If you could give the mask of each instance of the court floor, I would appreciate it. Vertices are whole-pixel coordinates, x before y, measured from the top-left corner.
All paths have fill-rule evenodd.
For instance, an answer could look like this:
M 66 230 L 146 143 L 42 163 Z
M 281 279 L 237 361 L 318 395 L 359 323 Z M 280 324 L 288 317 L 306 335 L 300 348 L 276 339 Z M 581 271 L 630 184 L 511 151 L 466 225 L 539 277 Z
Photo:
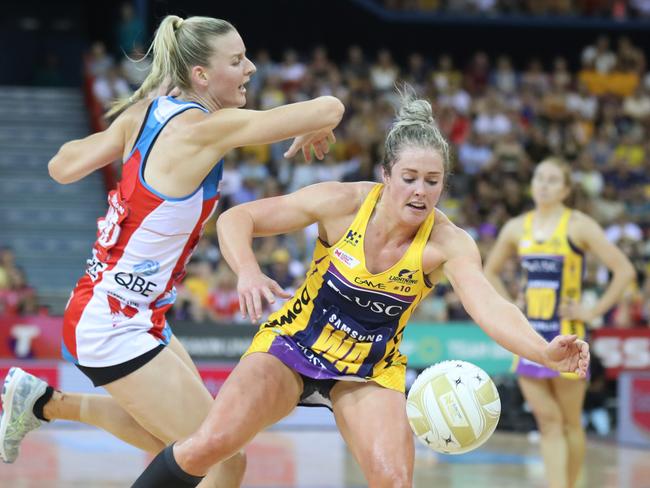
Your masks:
M 148 456 L 99 430 L 68 423 L 48 425 L 32 433 L 25 439 L 19 459 L 12 465 L 0 464 L 0 488 L 109 488 L 128 487 L 148 463 Z M 362 474 L 336 431 L 330 428 L 320 430 L 300 428 L 282 428 L 261 433 L 248 448 L 248 468 L 244 486 L 272 488 L 345 488 L 366 486 Z M 528 441 L 525 435 L 497 432 L 482 449 L 460 456 L 442 456 L 417 446 L 414 487 L 495 488 L 545 487 L 538 445 Z M 590 440 L 587 452 L 586 469 L 579 487 L 650 488 L 650 451 L 618 446 L 614 443 Z

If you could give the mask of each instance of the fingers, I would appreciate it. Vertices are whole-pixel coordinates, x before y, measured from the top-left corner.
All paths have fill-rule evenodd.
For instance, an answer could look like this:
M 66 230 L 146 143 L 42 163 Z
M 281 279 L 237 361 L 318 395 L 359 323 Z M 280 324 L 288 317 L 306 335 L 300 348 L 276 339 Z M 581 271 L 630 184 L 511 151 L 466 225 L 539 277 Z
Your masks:
M 286 299 L 291 298 L 292 295 L 284 290 L 284 289 L 278 285 L 275 281 L 272 286 L 274 294 L 279 297 L 284 298 Z
M 262 302 L 261 295 L 259 290 L 252 290 L 253 313 L 251 316 L 252 321 L 255 323 L 261 318 L 262 314 Z
M 252 295 L 250 293 L 246 293 L 244 296 L 245 304 L 245 309 L 243 313 L 242 312 L 242 316 L 244 319 L 247 315 L 252 320 L 254 320 L 254 307 Z
M 246 319 L 247 313 L 246 298 L 244 294 L 240 293 L 239 294 L 239 302 L 240 312 L 242 319 Z
M 302 148 L 303 155 L 306 162 L 311 162 L 312 158 L 311 157 L 311 146 L 309 145 L 303 145 Z
M 325 155 L 319 142 L 317 142 L 312 145 L 314 152 L 315 155 L 318 160 L 323 160 Z
M 264 297 L 269 304 L 271 304 L 275 303 L 275 297 L 273 292 L 267 287 L 263 287 L 262 289 L 262 293 Z
M 330 145 L 331 144 L 335 144 L 336 142 L 336 138 L 333 132 L 334 131 L 330 131 L 328 135 L 327 134 L 327 139 Z
M 578 339 L 578 335 L 572 334 L 574 335 L 563 335 L 558 337 L 560 337 L 559 341 L 561 345 L 566 346 L 567 346 L 573 343 Z
M 294 156 L 297 152 L 298 148 L 301 147 L 298 143 L 298 138 L 295 138 L 293 142 L 289 149 L 285 152 L 283 156 L 286 158 L 290 158 Z

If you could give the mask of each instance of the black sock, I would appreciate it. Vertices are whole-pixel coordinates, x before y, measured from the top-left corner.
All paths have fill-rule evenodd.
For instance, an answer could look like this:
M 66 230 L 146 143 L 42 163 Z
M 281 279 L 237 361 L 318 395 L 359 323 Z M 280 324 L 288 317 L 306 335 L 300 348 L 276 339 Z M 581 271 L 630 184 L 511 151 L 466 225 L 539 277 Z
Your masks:
M 203 477 L 192 476 L 184 471 L 178 464 L 174 458 L 173 453 L 173 443 L 159 453 L 135 482 L 131 488 L 185 488 L 196 487 L 201 481 Z
M 43 409 L 47 402 L 52 398 L 54 391 L 53 387 L 48 385 L 45 392 L 42 396 L 37 399 L 33 407 L 33 412 L 35 416 L 39 419 L 43 421 L 49 422 L 49 420 L 44 417 Z

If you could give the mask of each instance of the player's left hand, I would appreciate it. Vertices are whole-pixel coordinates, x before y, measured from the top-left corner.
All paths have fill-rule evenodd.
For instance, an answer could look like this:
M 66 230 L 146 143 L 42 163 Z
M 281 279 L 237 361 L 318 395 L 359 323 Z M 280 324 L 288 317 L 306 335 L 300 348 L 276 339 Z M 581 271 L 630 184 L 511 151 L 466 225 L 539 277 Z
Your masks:
M 312 162 L 311 153 L 313 148 L 314 154 L 318 160 L 323 160 L 325 156 L 330 150 L 330 145 L 335 143 L 336 139 L 332 130 L 322 130 L 313 132 L 296 137 L 291 146 L 284 154 L 284 158 L 290 158 L 296 155 L 299 149 L 301 148 L 306 162 Z
M 553 338 L 546 348 L 544 352 L 545 361 L 546 365 L 560 372 L 569 372 L 576 373 L 581 378 L 585 378 L 587 373 L 590 359 L 589 345 L 585 341 L 581 340 L 575 335 L 560 335 Z
M 594 318 L 594 317 L 591 311 L 578 302 L 572 300 L 562 303 L 559 308 L 559 314 L 562 319 L 569 320 L 574 320 L 581 321 L 587 323 L 591 322 Z

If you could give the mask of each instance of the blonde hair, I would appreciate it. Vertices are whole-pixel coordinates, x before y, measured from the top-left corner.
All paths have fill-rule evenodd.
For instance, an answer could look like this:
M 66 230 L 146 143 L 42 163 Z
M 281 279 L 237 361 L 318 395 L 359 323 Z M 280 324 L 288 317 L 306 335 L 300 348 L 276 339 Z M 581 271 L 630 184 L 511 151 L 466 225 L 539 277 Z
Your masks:
M 391 127 L 385 141 L 384 160 L 382 165 L 387 174 L 389 174 L 401 151 L 405 147 L 431 148 L 439 152 L 443 159 L 445 173 L 449 172 L 449 145 L 442 135 L 434 118 L 431 105 L 427 100 L 418 99 L 414 89 L 409 84 L 403 84 L 401 88 L 397 89 L 400 99 L 400 106 L 397 118 Z
M 175 87 L 186 90 L 191 88 L 191 68 L 196 65 L 208 66 L 210 57 L 213 53 L 215 48 L 211 42 L 214 38 L 228 33 L 235 30 L 233 25 L 224 20 L 207 17 L 196 16 L 185 19 L 174 15 L 168 15 L 162 21 L 157 29 L 152 43 L 145 57 L 152 51 L 153 55 L 151 71 L 142 84 L 130 98 L 116 101 L 106 115 L 107 118 L 113 118 L 131 105 L 142 99 L 155 89 L 167 82 L 170 88 Z

